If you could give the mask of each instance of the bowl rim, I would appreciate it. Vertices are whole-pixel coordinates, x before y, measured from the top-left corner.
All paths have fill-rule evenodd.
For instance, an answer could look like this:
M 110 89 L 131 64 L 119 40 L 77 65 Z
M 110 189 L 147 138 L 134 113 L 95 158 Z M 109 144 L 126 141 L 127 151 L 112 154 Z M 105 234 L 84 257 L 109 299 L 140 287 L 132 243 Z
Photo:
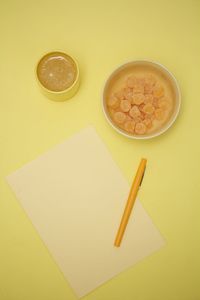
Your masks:
M 37 79 L 38 84 L 40 85 L 42 89 L 43 89 L 47 92 L 56 95 L 61 95 L 65 93 L 70 91 L 76 85 L 79 80 L 80 73 L 78 63 L 76 59 L 70 54 L 67 53 L 62 50 L 54 50 L 46 52 L 45 52 L 40 58 L 37 62 L 35 69 L 35 75 Z M 67 56 L 73 61 L 76 68 L 76 77 L 72 85 L 71 85 L 67 88 L 61 91 L 54 91 L 47 88 L 42 84 L 39 78 L 38 73 L 38 68 L 41 61 L 44 57 L 55 53 L 58 53 L 63 54 L 66 56 Z
M 179 114 L 181 105 L 181 93 L 179 84 L 175 76 L 162 64 L 154 60 L 146 59 L 139 59 L 135 60 L 130 60 L 126 62 L 121 64 L 113 70 L 104 82 L 103 90 L 102 95 L 101 101 L 103 113 L 107 121 L 115 131 L 116 131 L 120 134 L 131 139 L 144 140 L 153 138 L 158 136 L 164 133 L 173 125 Z M 123 67 L 133 63 L 150 63 L 150 64 L 158 66 L 159 68 L 164 70 L 171 78 L 174 83 L 177 93 L 177 107 L 173 117 L 163 128 L 157 132 L 155 132 L 147 136 L 137 135 L 132 135 L 127 133 L 119 128 L 112 122 L 108 116 L 108 113 L 106 112 L 105 105 L 104 95 L 105 89 L 109 81 L 113 75 Z

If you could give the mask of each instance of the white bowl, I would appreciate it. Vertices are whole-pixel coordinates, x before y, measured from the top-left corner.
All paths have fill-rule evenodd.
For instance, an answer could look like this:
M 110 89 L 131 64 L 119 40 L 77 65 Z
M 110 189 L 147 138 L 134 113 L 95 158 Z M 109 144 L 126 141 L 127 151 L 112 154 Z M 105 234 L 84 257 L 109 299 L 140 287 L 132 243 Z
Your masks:
M 104 114 L 109 124 L 119 133 L 126 137 L 133 139 L 147 139 L 155 137 L 167 131 L 172 125 L 176 119 L 178 115 L 180 109 L 181 99 L 181 95 L 179 86 L 177 81 L 170 71 L 168 71 L 166 67 L 157 62 L 145 60 L 138 60 L 130 62 L 124 64 L 119 67 L 110 75 L 105 84 L 103 92 L 103 99 L 102 101 Z M 155 72 L 159 72 L 160 75 L 166 79 L 172 88 L 174 97 L 173 102 L 173 108 L 169 118 L 160 128 L 154 131 L 144 134 L 145 135 L 140 135 L 129 133 L 117 126 L 111 118 L 110 114 L 107 107 L 106 98 L 109 89 L 111 89 L 114 82 L 121 76 L 126 76 L 126 71 L 130 73 L 130 68 L 134 70 L 135 67 L 140 68 L 140 67 L 144 68 L 149 68 Z

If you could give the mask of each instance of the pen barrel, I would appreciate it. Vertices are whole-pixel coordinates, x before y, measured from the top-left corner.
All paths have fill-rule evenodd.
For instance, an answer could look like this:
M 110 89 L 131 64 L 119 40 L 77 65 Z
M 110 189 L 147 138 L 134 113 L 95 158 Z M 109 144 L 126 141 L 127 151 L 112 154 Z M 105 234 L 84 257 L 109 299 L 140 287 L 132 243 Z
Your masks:
M 114 244 L 117 247 L 119 247 L 121 243 L 127 224 L 133 208 L 140 185 L 143 177 L 146 165 L 146 159 L 142 159 L 139 166 L 130 191 L 128 198 L 121 221 L 117 234 Z

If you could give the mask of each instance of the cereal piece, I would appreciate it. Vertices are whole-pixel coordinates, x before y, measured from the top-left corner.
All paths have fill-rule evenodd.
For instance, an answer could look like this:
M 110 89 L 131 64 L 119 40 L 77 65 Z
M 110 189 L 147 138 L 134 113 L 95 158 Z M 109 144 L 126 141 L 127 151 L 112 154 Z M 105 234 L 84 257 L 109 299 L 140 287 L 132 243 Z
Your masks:
M 159 99 L 155 98 L 153 99 L 153 103 L 152 103 L 154 107 L 155 108 L 159 108 L 158 104 L 158 100 Z
M 108 109 L 111 116 L 113 117 L 115 112 L 116 112 L 115 109 L 109 107 Z
M 142 78 L 137 78 L 137 83 L 143 86 L 145 86 L 145 78 L 141 77 Z
M 141 117 L 140 115 L 141 120 L 144 120 L 146 116 L 147 115 L 143 112 L 141 112 Z
M 133 88 L 137 81 L 137 79 L 133 76 L 132 76 L 128 78 L 127 81 L 127 85 L 129 88 Z
M 124 88 L 124 97 L 127 101 L 128 100 L 132 101 L 132 95 L 133 97 L 132 89 L 130 88 Z
M 151 86 L 154 86 L 156 83 L 156 78 L 151 74 L 150 74 L 146 77 L 145 82 L 145 83 Z
M 147 83 L 145 83 L 144 89 L 144 93 L 147 94 L 151 94 L 153 91 L 153 86 L 151 84 Z
M 134 94 L 138 93 L 143 94 L 144 92 L 144 88 L 143 84 L 139 83 L 135 83 L 133 87 L 133 93 L 136 93 Z
M 124 112 L 128 112 L 131 108 L 131 103 L 127 100 L 121 100 L 120 105 L 120 109 Z
M 143 108 L 143 112 L 144 112 L 149 115 L 153 114 L 155 109 L 154 106 L 150 103 L 146 103 L 148 104 L 145 104 Z
M 143 121 L 143 122 L 146 126 L 149 130 L 152 126 L 152 120 L 149 118 L 145 118 Z
M 143 103 L 138 106 L 138 107 L 141 113 L 143 112 L 143 109 L 145 105 L 144 103 Z
M 139 93 L 138 94 L 134 94 L 133 96 L 132 103 L 138 105 L 142 104 L 144 102 L 145 98 L 145 96 L 143 94 Z
M 133 101 L 133 93 L 131 92 L 129 93 L 127 93 L 125 99 L 129 101 L 131 104 Z
M 151 115 L 146 115 L 146 119 L 147 117 L 153 122 L 155 119 L 155 115 L 153 114 Z
M 165 115 L 165 111 L 163 109 L 159 108 L 155 110 L 155 115 L 156 119 L 161 121 L 162 120 L 164 119 Z
M 126 121 L 130 121 L 133 120 L 127 112 L 126 115 Z
M 120 100 L 115 96 L 113 95 L 109 97 L 108 102 L 107 102 L 109 107 L 116 108 L 118 108 L 120 103 Z
M 139 123 L 143 121 L 144 120 L 140 117 L 133 117 L 132 119 L 135 123 Z
M 117 124 L 117 126 L 124 130 L 124 123 L 120 124 Z
M 124 91 L 122 88 L 121 90 L 115 93 L 115 95 L 119 100 L 123 100 L 124 98 Z
M 154 97 L 159 98 L 163 96 L 164 96 L 164 88 L 160 85 L 156 85 L 153 90 L 153 95 Z
M 154 99 L 152 94 L 147 94 L 143 97 L 145 97 L 144 100 L 144 102 L 145 104 L 150 103 L 152 104 L 153 103 L 153 99 Z
M 169 107 L 169 101 L 165 98 L 160 98 L 159 100 L 158 98 L 157 104 L 158 102 L 158 106 L 159 108 L 168 109 Z
M 124 129 L 128 132 L 133 133 L 134 131 L 135 126 L 135 122 L 132 120 L 130 121 L 126 121 L 124 125 Z
M 136 124 L 135 127 L 135 132 L 138 134 L 144 134 L 145 133 L 147 129 L 145 124 L 142 122 L 140 122 Z
M 129 112 L 129 115 L 133 118 L 142 116 L 141 115 L 141 113 L 139 109 L 136 105 L 134 105 Z
M 115 122 L 119 124 L 123 124 L 125 122 L 126 118 L 126 114 L 122 112 L 118 111 L 120 112 L 115 112 L 115 113 L 113 117 Z

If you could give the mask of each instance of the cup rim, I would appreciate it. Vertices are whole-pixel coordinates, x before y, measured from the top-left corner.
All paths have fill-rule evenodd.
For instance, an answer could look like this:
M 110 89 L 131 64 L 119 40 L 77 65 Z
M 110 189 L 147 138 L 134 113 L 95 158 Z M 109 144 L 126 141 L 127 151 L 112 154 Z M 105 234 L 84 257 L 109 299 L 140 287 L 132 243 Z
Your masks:
M 39 84 L 42 88 L 43 89 L 47 92 L 56 95 L 60 95 L 70 91 L 70 90 L 74 88 L 74 87 L 77 83 L 79 79 L 80 73 L 78 63 L 76 59 L 70 54 L 67 53 L 62 50 L 52 50 L 54 51 L 45 52 L 38 61 L 35 68 L 35 75 Z M 76 78 L 73 83 L 72 85 L 65 89 L 61 91 L 54 91 L 47 88 L 42 84 L 38 76 L 38 67 L 41 61 L 44 57 L 48 55 L 53 54 L 54 53 L 58 53 L 63 54 L 69 57 L 74 63 L 76 68 L 77 74 L 76 73 Z
M 120 134 L 131 139 L 144 140 L 153 138 L 158 136 L 162 134 L 168 130 L 173 124 L 177 118 L 180 111 L 181 103 L 181 93 L 179 85 L 177 80 L 175 76 L 162 64 L 156 61 L 147 59 L 139 59 L 135 60 L 131 60 L 121 64 L 117 67 L 114 70 L 108 77 L 105 81 L 104 83 L 102 97 L 101 101 L 103 113 L 107 121 L 115 131 L 116 131 Z M 119 71 L 122 67 L 134 63 L 150 63 L 150 64 L 158 66 L 161 70 L 163 69 L 165 73 L 167 73 L 174 83 L 177 93 L 177 97 L 176 102 L 177 100 L 177 105 L 176 110 L 171 120 L 162 128 L 157 132 L 154 132 L 150 134 L 145 136 L 139 135 L 132 135 L 127 133 L 119 128 L 113 123 L 109 117 L 105 107 L 106 106 L 104 97 L 105 89 L 109 81 L 113 75 Z

